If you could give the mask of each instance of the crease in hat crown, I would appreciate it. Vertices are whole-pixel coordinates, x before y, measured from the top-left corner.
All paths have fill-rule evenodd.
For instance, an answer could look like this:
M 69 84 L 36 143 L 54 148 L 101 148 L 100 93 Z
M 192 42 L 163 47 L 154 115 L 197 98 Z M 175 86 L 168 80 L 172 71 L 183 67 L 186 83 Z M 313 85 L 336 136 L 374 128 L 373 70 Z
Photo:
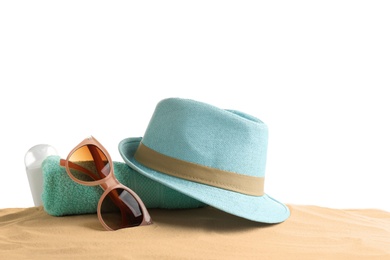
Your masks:
M 160 101 L 157 106 L 144 135 L 142 139 L 142 144 L 162 154 L 181 160 L 243 175 L 259 177 L 264 177 L 265 173 L 268 133 L 268 127 L 260 120 L 244 113 L 232 110 L 223 110 L 207 104 L 191 100 L 171 98 Z
M 163 100 L 158 103 L 143 137 L 133 137 L 122 140 L 119 145 L 119 152 L 126 163 L 138 172 L 173 189 L 202 202 L 228 213 L 254 221 L 266 223 L 279 223 L 287 219 L 290 214 L 289 207 L 263 192 L 268 140 L 268 128 L 261 120 L 239 111 L 221 109 L 208 104 L 189 99 L 169 98 Z

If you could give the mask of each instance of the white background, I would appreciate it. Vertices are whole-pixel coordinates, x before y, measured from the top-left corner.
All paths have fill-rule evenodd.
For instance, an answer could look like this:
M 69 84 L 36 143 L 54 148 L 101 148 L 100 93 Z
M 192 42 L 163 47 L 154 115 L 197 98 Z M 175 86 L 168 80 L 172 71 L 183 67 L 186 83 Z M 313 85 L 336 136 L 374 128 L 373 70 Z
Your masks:
M 262 119 L 269 126 L 269 141 L 266 177 L 266 192 L 281 201 L 294 204 L 306 204 L 338 208 L 375 208 L 390 211 L 390 114 L 390 6 L 387 1 L 341 1 L 175 1 L 0 1 L 0 105 L 1 121 L 0 147 L 1 169 L 0 208 L 33 206 L 24 164 L 24 155 L 29 148 L 37 144 L 46 143 L 53 145 L 63 157 L 86 136 L 93 135 L 108 149 L 114 160 L 122 161 L 117 148 L 118 142 L 127 137 L 142 136 L 158 101 L 168 97 L 190 98 L 220 107 L 239 110 Z

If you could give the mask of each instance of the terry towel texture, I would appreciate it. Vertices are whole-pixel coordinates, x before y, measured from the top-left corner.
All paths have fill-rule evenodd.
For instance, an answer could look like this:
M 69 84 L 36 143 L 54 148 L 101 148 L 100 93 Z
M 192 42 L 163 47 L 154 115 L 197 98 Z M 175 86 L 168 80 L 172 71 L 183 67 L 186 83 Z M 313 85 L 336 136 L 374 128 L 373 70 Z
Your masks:
M 43 180 L 43 191 L 42 198 L 44 209 L 51 215 L 57 216 L 92 213 L 96 213 L 98 202 L 103 191 L 99 186 L 86 186 L 76 183 L 70 179 L 66 172 L 65 168 L 59 165 L 60 156 L 50 156 L 42 162 Z M 196 200 L 152 180 L 138 173 L 129 167 L 124 163 L 118 162 L 114 162 L 114 172 L 117 179 L 123 184 L 137 193 L 143 201 L 147 208 L 181 209 L 184 208 L 195 208 L 204 206 L 204 204 Z
M 356 210 L 342 210 L 311 206 L 288 205 L 291 211 L 291 217 L 281 224 L 273 225 L 257 223 L 225 213 L 210 207 L 195 209 L 173 210 L 151 209 L 150 212 L 153 217 L 154 225 L 123 229 L 112 232 L 104 231 L 95 214 L 61 217 L 54 217 L 47 214 L 42 208 L 12 209 L 0 209 L 0 259 L 94 259 L 170 259 L 284 259 L 343 259 L 347 260 L 372 259 L 390 260 L 390 212 L 366 209 Z

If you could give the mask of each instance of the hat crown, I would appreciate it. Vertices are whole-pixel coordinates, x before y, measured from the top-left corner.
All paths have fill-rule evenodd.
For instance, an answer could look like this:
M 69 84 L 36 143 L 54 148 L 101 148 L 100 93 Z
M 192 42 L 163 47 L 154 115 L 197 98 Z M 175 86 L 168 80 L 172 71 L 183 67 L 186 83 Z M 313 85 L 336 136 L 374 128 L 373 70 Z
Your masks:
M 160 101 L 157 105 L 141 142 L 148 147 L 162 154 L 178 159 L 222 170 L 250 176 L 262 177 L 265 175 L 265 171 L 268 137 L 268 128 L 261 120 L 241 112 L 232 110 L 225 110 L 203 103 L 192 100 L 175 98 L 171 98 Z

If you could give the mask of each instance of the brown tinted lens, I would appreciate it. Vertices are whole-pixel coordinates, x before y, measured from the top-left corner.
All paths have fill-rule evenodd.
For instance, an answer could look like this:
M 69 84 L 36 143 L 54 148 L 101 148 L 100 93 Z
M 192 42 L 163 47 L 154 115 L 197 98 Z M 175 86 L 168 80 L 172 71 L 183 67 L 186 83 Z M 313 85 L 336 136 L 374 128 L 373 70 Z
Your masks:
M 138 226 L 142 223 L 143 219 L 143 214 L 140 205 L 130 192 L 123 189 L 118 188 L 111 191 L 103 200 L 101 208 L 101 216 L 103 220 L 111 229 L 115 230 L 123 228 Z
M 93 145 L 85 145 L 76 150 L 70 157 L 68 165 L 70 173 L 76 178 L 83 181 L 96 181 L 105 178 L 110 172 L 110 165 L 107 157 L 97 146 Z

